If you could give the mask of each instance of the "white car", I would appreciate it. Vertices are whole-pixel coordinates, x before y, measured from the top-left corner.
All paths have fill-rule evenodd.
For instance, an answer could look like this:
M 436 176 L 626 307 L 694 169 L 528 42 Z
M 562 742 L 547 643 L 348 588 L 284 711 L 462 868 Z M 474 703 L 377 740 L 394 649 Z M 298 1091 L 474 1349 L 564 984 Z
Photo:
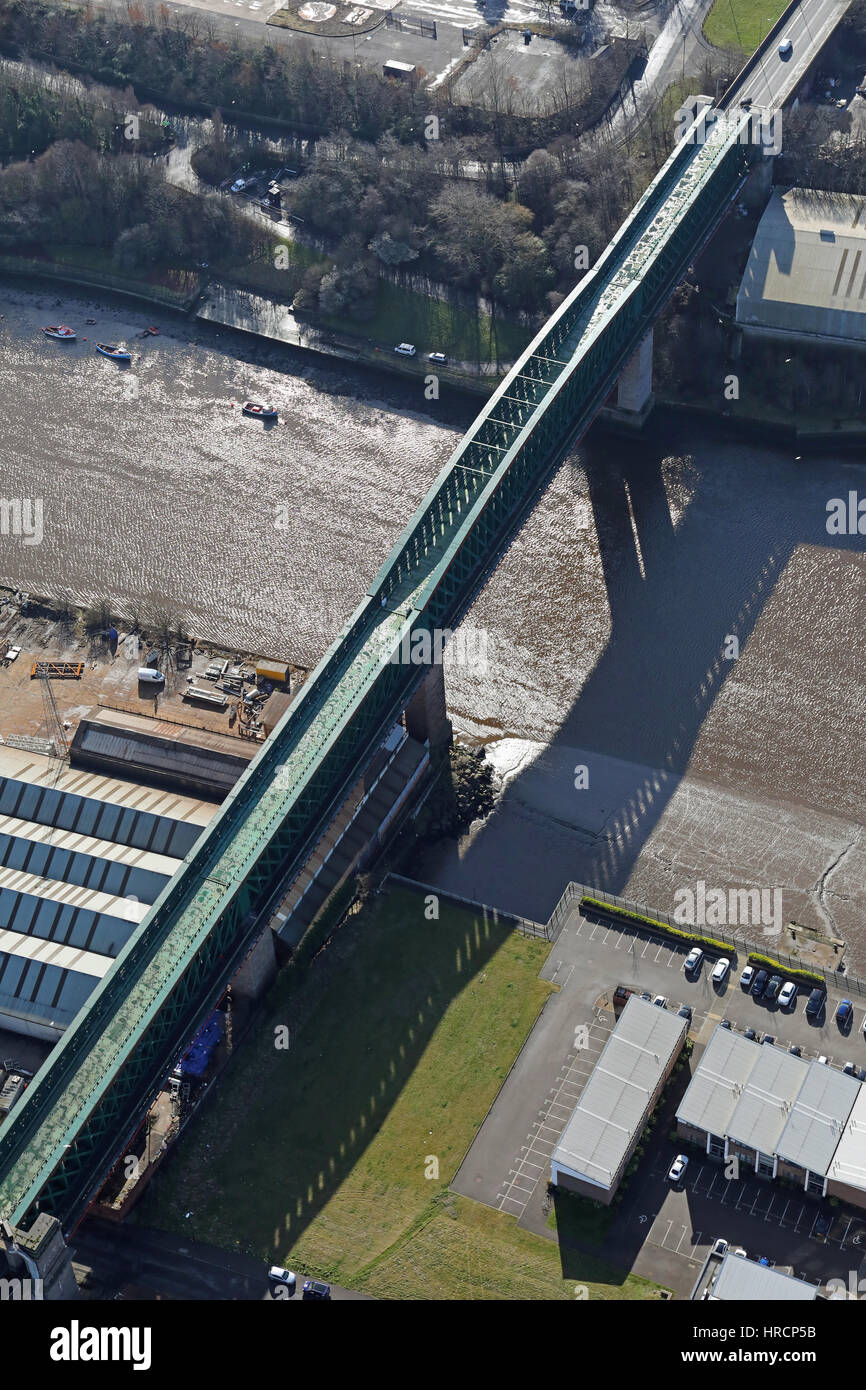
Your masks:
M 778 52 L 780 57 L 785 58 L 791 55 L 793 48 L 792 41 L 789 39 L 783 39 L 778 46 Z
M 730 969 L 730 959 L 722 957 L 718 960 L 712 972 L 712 980 L 713 984 L 719 985 L 723 983 L 727 977 Z
M 238 178 L 231 186 L 231 191 L 236 193 L 244 191 L 247 186 L 247 180 L 244 178 Z
M 144 683 L 159 683 L 164 682 L 165 678 L 163 673 L 150 667 L 138 668 L 138 681 Z
M 747 965 L 742 972 L 740 978 L 740 983 L 743 988 L 750 991 L 755 975 L 755 966 Z
M 282 1267 L 270 1267 L 268 1274 L 268 1278 L 271 1282 L 283 1285 L 293 1291 L 296 1285 L 296 1277 L 295 1273 Z
M 441 365 L 446 365 L 448 361 L 447 354 L 440 352 L 432 352 L 428 354 L 428 361 Z
M 401 343 L 394 347 L 395 354 L 413 357 L 416 355 L 416 349 L 414 345 L 407 343 Z
M 729 1243 L 723 1238 L 717 1238 L 713 1244 L 711 1253 L 718 1256 L 724 1256 L 727 1252 L 729 1248 Z
M 793 1003 L 796 998 L 797 990 L 796 984 L 788 980 L 783 986 L 779 994 L 778 1003 L 780 1008 L 786 1008 Z
M 684 962 L 683 968 L 686 974 L 695 973 L 700 965 L 704 954 L 701 948 L 694 947 L 688 954 Z
M 667 996 L 657 995 L 652 1000 L 653 1005 L 662 1008 L 666 1008 L 667 1002 Z
M 733 1255 L 744 1258 L 747 1258 L 747 1252 L 744 1248 L 740 1247 L 736 1247 L 732 1252 Z
M 680 1154 L 675 1159 L 668 1173 L 668 1180 L 675 1184 L 681 1181 L 684 1175 L 689 1160 L 686 1155 Z
M 828 1065 L 828 1059 L 826 1055 L 820 1055 L 817 1057 L 817 1061 L 819 1064 Z

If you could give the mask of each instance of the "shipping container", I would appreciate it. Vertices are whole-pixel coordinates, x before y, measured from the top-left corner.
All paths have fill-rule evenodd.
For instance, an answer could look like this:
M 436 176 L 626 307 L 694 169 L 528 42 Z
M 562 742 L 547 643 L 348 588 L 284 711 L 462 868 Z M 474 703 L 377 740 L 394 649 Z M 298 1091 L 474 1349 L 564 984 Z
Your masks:
M 268 681 L 278 684 L 289 684 L 289 667 L 275 662 L 261 662 L 256 665 L 255 672 L 257 681 Z

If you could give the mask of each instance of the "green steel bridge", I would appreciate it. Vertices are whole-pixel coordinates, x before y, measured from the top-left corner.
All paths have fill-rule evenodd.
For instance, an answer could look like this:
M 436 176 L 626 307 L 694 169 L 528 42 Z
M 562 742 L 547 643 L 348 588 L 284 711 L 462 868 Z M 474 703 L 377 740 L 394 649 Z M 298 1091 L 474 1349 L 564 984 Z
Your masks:
M 678 145 L 599 260 L 544 327 L 482 410 L 436 480 L 378 575 L 290 709 L 51 1055 L 0 1133 L 0 1216 L 26 1228 L 38 1210 L 55 1215 L 67 1233 L 74 1228 L 129 1142 L 188 1041 L 216 1003 L 259 935 L 265 914 L 303 863 L 364 765 L 427 672 L 399 659 L 415 632 L 454 629 L 565 455 L 587 428 L 665 303 L 743 183 L 752 151 L 730 128 L 704 142 Z

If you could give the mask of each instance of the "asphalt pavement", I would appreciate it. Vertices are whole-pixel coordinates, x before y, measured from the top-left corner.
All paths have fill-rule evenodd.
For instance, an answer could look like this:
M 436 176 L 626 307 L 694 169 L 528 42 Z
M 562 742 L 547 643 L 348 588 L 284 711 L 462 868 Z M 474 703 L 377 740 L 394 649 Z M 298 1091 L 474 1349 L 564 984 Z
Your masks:
M 166 1233 L 127 1224 L 117 1226 L 91 1218 L 81 1225 L 72 1239 L 73 1261 L 80 1284 L 85 1277 L 87 1295 L 100 1299 L 113 1299 L 124 1287 L 133 1286 L 170 1300 L 303 1302 L 304 1275 L 298 1273 L 295 1296 L 287 1299 L 268 1280 L 268 1266 L 255 1258 Z M 332 1301 L 368 1299 L 367 1295 L 331 1284 Z

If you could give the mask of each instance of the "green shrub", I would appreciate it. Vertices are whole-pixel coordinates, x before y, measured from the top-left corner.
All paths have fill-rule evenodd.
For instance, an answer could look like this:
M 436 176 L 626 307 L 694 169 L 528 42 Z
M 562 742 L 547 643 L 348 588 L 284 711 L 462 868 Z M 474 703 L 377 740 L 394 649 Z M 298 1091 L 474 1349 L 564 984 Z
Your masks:
M 580 899 L 580 908 L 588 905 L 609 913 L 614 913 L 630 921 L 643 925 L 647 925 L 663 933 L 684 941 L 690 941 L 705 947 L 714 948 L 731 954 L 736 961 L 736 950 L 724 942 L 685 930 L 681 930 L 664 923 L 588 896 Z
M 823 987 L 825 983 L 824 976 L 816 972 L 801 968 L 783 966 L 779 961 L 756 952 L 750 952 L 748 956 L 749 963 L 783 973 L 793 980 L 799 980 L 816 984 Z

